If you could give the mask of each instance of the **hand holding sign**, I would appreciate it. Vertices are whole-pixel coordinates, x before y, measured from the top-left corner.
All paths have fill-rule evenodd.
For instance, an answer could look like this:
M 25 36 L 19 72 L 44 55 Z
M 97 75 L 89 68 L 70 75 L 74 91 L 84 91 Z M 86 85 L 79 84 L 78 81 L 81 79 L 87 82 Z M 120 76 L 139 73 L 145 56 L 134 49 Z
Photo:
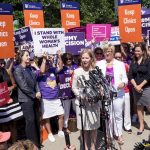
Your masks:
M 48 53 L 46 52 L 43 53 L 43 58 L 47 60 L 48 60 L 49 56 L 48 58 Z
M 63 55 L 62 54 L 62 51 L 60 50 L 59 50 L 55 53 L 59 56 Z

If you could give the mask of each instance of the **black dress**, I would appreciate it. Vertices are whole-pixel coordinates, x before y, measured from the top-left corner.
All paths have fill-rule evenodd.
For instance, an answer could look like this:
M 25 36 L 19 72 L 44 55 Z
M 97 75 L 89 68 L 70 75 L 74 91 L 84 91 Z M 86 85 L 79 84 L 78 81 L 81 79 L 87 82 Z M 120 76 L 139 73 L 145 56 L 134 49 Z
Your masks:
M 150 59 L 147 59 L 146 61 L 140 64 L 136 63 L 137 62 L 132 62 L 129 69 L 129 80 L 131 81 L 133 78 L 138 86 L 140 84 L 145 80 L 149 82 L 143 87 L 143 92 L 141 93 L 138 92 L 133 88 L 134 101 L 135 100 L 137 105 L 148 106 L 150 106 L 150 95 L 149 97 L 150 93 Z

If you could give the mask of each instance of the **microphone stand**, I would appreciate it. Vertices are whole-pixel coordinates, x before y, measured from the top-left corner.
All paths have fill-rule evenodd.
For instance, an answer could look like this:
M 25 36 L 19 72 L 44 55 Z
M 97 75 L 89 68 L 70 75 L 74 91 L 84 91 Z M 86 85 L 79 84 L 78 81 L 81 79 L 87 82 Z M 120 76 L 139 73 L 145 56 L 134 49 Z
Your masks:
M 85 150 L 85 144 L 84 131 L 83 118 L 82 108 L 84 107 L 81 100 L 81 95 L 79 98 L 79 104 L 81 115 L 81 125 L 82 129 L 81 130 L 83 143 L 83 150 Z
M 104 99 L 103 97 L 102 104 L 102 111 L 104 115 L 102 117 L 102 121 L 103 129 L 102 127 L 104 134 L 105 148 L 105 150 L 107 150 L 107 148 L 111 148 L 110 147 L 115 150 L 117 150 L 114 146 L 112 142 L 112 139 L 110 143 L 108 142 L 109 138 L 108 140 L 109 136 L 108 137 L 109 133 L 110 132 L 108 132 L 106 127 L 106 123 L 109 124 L 109 122 L 110 114 L 109 116 L 110 110 L 109 111 L 108 106 L 112 105 L 113 99 L 114 97 L 112 92 L 109 93 L 109 98 L 105 100 Z M 111 79 L 109 77 L 108 83 L 109 81 L 109 86 L 112 87 L 111 83 Z

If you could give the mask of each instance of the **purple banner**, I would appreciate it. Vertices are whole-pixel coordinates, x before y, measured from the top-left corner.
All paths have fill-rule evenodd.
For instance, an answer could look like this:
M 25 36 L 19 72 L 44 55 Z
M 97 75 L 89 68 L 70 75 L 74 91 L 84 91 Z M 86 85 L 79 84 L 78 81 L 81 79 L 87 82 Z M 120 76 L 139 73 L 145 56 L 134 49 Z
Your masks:
M 150 9 L 142 7 L 142 11 L 141 9 L 142 15 L 146 15 L 150 14 Z
M 141 0 L 118 0 L 118 6 L 127 5 L 137 4 L 141 4 Z
M 72 97 L 71 86 L 70 85 L 71 75 L 69 74 L 62 74 L 58 75 L 59 77 L 59 86 L 60 90 L 58 91 L 60 91 L 59 96 L 59 98 L 65 99 L 70 98 Z
M 30 27 L 24 27 L 22 28 L 21 28 L 15 31 L 14 33 L 15 37 L 14 35 L 15 39 L 15 46 L 17 46 L 22 45 L 26 43 L 31 42 L 33 41 L 30 29 Z
M 61 2 L 61 9 L 68 10 L 79 10 L 79 3 L 77 2 L 68 1 L 66 2 Z
M 143 36 L 147 36 L 148 35 L 147 31 L 150 30 L 150 14 L 146 15 L 142 15 L 142 34 Z
M 0 15 L 12 15 L 13 13 L 13 8 L 11 4 L 0 3 Z
M 86 29 L 86 38 L 89 42 L 90 41 L 94 38 L 95 38 L 95 41 L 98 42 L 102 41 L 106 39 L 109 40 L 110 38 L 111 28 L 111 24 L 87 24 Z
M 83 47 L 84 49 L 85 47 L 85 34 L 81 32 L 69 32 L 65 34 L 65 46 L 66 52 L 68 52 L 74 55 L 78 55 Z
M 24 2 L 22 3 L 23 5 L 23 9 L 26 10 L 43 10 L 43 7 L 41 2 Z
M 68 32 L 84 32 L 86 35 L 86 26 L 82 26 L 80 27 L 79 27 L 68 29 Z

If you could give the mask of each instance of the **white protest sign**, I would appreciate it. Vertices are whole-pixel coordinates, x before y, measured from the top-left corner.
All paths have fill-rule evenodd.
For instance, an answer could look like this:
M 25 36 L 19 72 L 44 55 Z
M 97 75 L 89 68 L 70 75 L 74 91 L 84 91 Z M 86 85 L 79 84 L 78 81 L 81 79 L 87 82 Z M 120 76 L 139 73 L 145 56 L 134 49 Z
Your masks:
M 120 45 L 120 38 L 119 27 L 117 26 L 113 27 L 111 27 L 111 34 L 109 43 L 113 45 Z
M 64 28 L 34 28 L 32 31 L 33 40 L 34 44 L 34 51 L 35 55 L 40 56 L 45 52 L 48 52 L 48 54 L 56 54 L 57 51 L 60 50 L 63 52 L 65 52 L 65 32 Z

